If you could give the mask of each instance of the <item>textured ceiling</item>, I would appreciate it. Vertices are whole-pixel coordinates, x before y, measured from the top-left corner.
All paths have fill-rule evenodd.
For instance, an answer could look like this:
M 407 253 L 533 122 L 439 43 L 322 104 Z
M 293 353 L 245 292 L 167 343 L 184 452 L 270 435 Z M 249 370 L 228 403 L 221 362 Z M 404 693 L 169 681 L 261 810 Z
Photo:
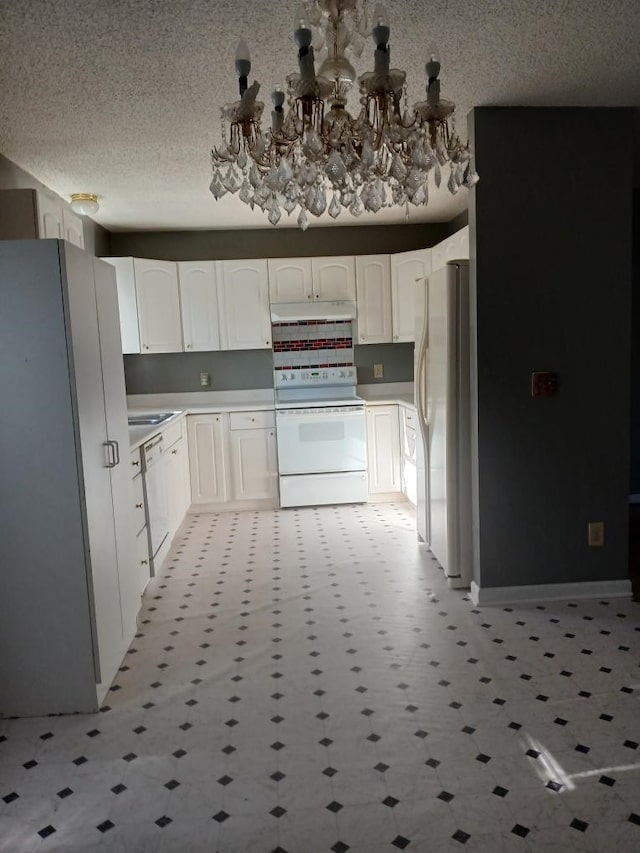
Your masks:
M 271 87 L 296 69 L 296 51 L 291 35 L 293 16 L 300 0 L 31 0 L 0 0 L 0 152 L 65 198 L 74 192 L 96 192 L 102 203 L 95 220 L 111 230 L 185 228 L 270 227 L 262 213 L 252 212 L 234 197 L 216 202 L 208 191 L 210 148 L 220 140 L 219 105 L 238 96 L 233 57 L 238 39 L 244 35 L 252 50 L 252 78 L 262 82 L 261 96 L 268 103 Z M 442 60 L 442 96 L 456 102 L 459 129 L 466 129 L 465 116 L 474 105 L 640 106 L 640 0 L 465 0 L 385 0 L 391 23 L 391 63 L 407 70 L 409 102 L 423 98 L 425 49 L 437 45 Z M 455 197 L 433 193 L 429 206 L 419 213 L 412 207 L 409 221 L 447 221 L 467 206 L 465 189 Z M 370 222 L 405 222 L 405 211 L 382 211 Z M 356 69 L 361 73 L 372 65 L 372 42 L 368 42 Z M 343 213 L 337 224 L 365 223 Z

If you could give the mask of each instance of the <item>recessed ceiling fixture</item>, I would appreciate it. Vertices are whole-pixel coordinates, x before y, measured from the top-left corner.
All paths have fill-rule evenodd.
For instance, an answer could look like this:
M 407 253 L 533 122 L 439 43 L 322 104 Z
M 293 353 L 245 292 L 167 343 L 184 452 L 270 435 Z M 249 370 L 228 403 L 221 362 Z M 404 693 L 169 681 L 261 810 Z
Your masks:
M 287 94 L 278 86 L 272 93 L 271 129 L 263 134 L 260 123 L 265 104 L 256 99 L 261 84 L 247 82 L 251 66 L 248 46 L 241 40 L 234 61 L 239 81 L 240 100 L 222 106 L 222 146 L 211 151 L 213 178 L 209 188 L 217 200 L 228 193 L 237 193 L 244 203 L 261 208 L 274 226 L 280 220 L 283 209 L 290 214 L 299 207 L 297 223 L 305 231 L 309 215 L 318 216 L 326 211 L 336 219 L 345 208 L 354 216 L 395 205 L 427 205 L 431 175 L 437 188 L 444 179 L 451 193 L 474 185 L 479 178 L 471 166 L 471 152 L 454 131 L 454 104 L 440 98 L 439 61 L 435 51 L 428 54 L 426 99 L 408 108 L 405 71 L 390 67 L 389 26 L 386 8 L 379 2 L 370 18 L 362 0 L 308 0 L 299 7 L 294 18 L 294 39 L 298 49 L 299 72 L 287 75 Z M 349 94 L 357 75 L 349 57 L 360 57 L 368 33 L 375 43 L 374 70 L 357 77 L 361 106 L 355 118 L 346 108 Z M 316 74 L 315 53 L 325 56 Z
M 87 216 L 95 214 L 99 209 L 98 198 L 96 194 L 88 193 L 75 193 L 70 196 L 70 205 L 72 210 L 77 214 Z

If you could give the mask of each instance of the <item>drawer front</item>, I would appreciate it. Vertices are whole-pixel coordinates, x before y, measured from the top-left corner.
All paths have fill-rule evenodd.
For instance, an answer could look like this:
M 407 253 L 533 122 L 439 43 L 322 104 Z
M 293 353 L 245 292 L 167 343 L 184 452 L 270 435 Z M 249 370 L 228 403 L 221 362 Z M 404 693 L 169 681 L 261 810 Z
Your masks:
M 275 414 L 273 410 L 268 410 L 264 411 L 230 412 L 230 430 L 264 428 L 271 428 L 275 427 Z
M 137 534 L 144 526 L 146 522 L 145 515 L 142 475 L 138 475 L 132 480 L 133 488 L 133 495 L 134 501 L 133 514 L 135 522 L 135 530 Z
M 162 433 L 165 450 L 168 448 L 183 436 L 183 432 L 184 418 L 181 418 L 177 423 L 173 423 L 167 426 Z

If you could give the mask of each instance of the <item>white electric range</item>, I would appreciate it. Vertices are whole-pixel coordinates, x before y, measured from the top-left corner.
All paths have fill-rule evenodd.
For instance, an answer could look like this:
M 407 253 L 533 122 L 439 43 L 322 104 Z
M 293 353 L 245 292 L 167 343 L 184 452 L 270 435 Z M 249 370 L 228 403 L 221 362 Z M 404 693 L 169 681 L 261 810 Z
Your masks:
M 280 497 L 282 507 L 365 502 L 368 490 L 367 475 L 366 419 L 364 401 L 356 395 L 356 369 L 353 365 L 345 367 L 319 368 L 295 368 L 275 371 L 275 398 Z

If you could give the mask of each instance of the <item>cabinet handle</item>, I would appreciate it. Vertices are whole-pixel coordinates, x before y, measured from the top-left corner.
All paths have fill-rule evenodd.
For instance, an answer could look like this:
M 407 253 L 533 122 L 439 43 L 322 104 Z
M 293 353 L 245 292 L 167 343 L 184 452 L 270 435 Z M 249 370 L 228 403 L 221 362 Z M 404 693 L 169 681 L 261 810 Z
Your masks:
M 110 468 L 114 468 L 117 464 L 117 460 L 115 446 L 115 441 L 108 440 L 103 443 L 105 448 L 107 449 L 107 459 L 105 467 Z
M 174 449 L 171 451 L 172 455 L 176 455 L 178 453 L 177 449 Z
M 139 460 L 137 461 L 133 461 L 131 462 L 132 466 L 136 467 L 140 465 L 140 461 Z
M 148 560 L 141 560 L 141 565 L 148 565 Z
M 137 508 L 143 508 L 143 503 L 136 503 L 135 506 Z

